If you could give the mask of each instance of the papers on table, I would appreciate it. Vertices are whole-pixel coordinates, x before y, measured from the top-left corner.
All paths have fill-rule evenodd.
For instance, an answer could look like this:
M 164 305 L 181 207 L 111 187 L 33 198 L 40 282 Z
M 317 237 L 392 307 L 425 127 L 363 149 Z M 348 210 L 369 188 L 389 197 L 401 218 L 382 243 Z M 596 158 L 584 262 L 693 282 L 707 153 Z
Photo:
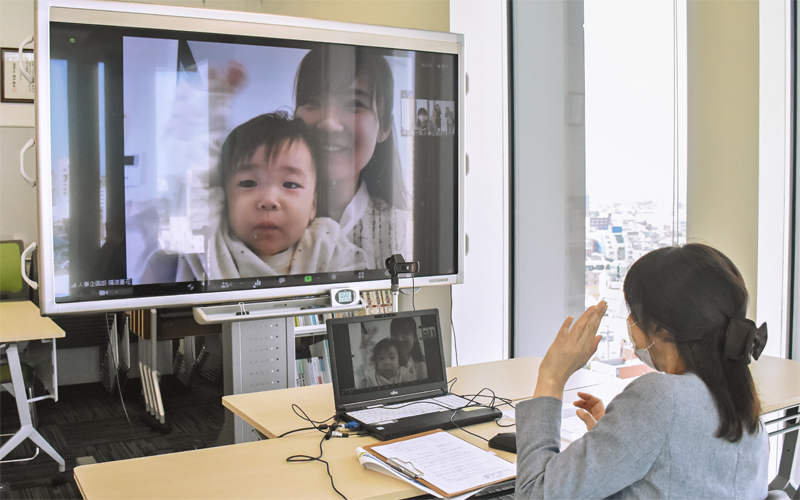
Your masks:
M 413 479 L 408 476 L 397 471 L 367 451 L 360 447 L 357 447 L 356 451 L 359 461 L 362 467 L 366 468 L 392 476 L 402 480 L 414 486 L 427 493 L 435 496 L 439 498 L 444 498 L 434 491 L 426 487 L 421 483 Z M 470 496 L 469 494 L 464 497 Z
M 492 453 L 467 442 L 449 433 L 441 431 L 434 431 L 380 444 L 371 445 L 358 452 L 361 463 L 366 467 L 380 463 L 381 471 L 400 478 L 430 493 L 429 488 L 439 498 L 466 498 L 485 486 L 514 478 L 516 474 L 516 466 Z M 404 469 L 411 470 L 418 474 L 418 479 L 408 476 L 396 467 L 392 468 L 391 463 L 402 464 Z

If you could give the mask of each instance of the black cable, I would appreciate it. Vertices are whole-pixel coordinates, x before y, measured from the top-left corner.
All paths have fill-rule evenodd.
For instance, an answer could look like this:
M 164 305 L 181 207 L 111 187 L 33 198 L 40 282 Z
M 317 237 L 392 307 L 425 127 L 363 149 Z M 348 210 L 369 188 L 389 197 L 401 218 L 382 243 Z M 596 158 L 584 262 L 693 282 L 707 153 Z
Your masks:
M 335 426 L 324 423 L 336 418 L 335 415 L 323 421 L 314 421 L 296 404 L 292 404 L 292 409 L 297 416 L 313 425 L 313 427 L 308 427 L 300 428 L 288 431 L 276 437 L 280 438 L 292 433 L 308 430 L 317 430 L 324 433 L 326 430 Z
M 315 421 L 310 418 L 297 404 L 292 404 L 292 408 L 295 414 L 302 419 L 312 424 L 312 425 L 319 426 L 331 420 L 336 420 L 336 414 L 322 421 Z
M 330 479 L 333 490 L 345 500 L 347 499 L 335 486 L 331 472 L 329 463 L 321 458 L 323 455 L 323 445 L 324 441 L 330 438 L 334 430 L 338 424 L 338 418 L 335 418 L 333 423 L 320 441 L 319 446 L 320 454 L 316 457 L 312 457 L 308 455 L 293 455 L 286 458 L 286 462 L 295 463 L 310 462 L 317 461 L 325 464 L 327 473 Z
M 478 397 L 489 397 L 493 398 L 491 403 L 486 406 L 490 406 L 493 408 L 498 408 L 502 406 L 509 406 L 513 409 L 514 407 L 513 400 L 494 395 L 493 392 L 491 396 L 487 395 L 480 394 L 474 395 L 460 395 L 464 398 L 468 398 L 473 396 Z M 487 388 L 484 389 L 491 392 L 491 390 Z M 495 404 L 495 400 L 500 402 Z
M 322 426 L 318 426 L 320 427 L 310 427 L 300 428 L 288 431 L 276 437 L 276 438 L 280 438 L 293 433 L 308 430 L 316 430 L 323 431 Z
M 467 430 L 463 427 L 454 422 L 454 418 L 458 412 L 474 403 L 479 406 L 495 408 L 494 403 L 496 397 L 494 393 L 491 389 L 485 388 L 474 395 L 470 398 L 468 404 L 464 407 L 460 408 L 453 412 L 450 418 L 450 424 L 463 431 L 471 435 L 481 439 L 488 442 L 489 440 L 479 435 Z M 475 399 L 483 394 L 480 394 L 485 390 L 489 390 L 492 394 L 492 401 L 490 405 L 486 405 L 476 402 Z M 465 396 L 461 396 L 462 398 L 467 399 Z M 498 419 L 494 421 L 497 423 Z M 482 397 L 488 397 L 487 395 Z
M 500 406 L 508 405 L 514 407 L 512 399 L 497 397 L 494 391 L 488 388 L 484 388 L 475 395 L 461 395 L 459 396 L 466 399 L 470 397 L 468 406 L 473 403 L 479 406 L 494 408 L 496 409 Z M 455 411 L 450 418 L 450 423 L 459 429 L 469 434 L 488 442 L 489 440 L 464 428 L 453 421 L 454 416 L 465 407 L 463 407 Z M 474 400 L 479 397 L 491 397 L 492 399 L 488 405 L 480 404 Z M 503 418 L 502 416 L 494 421 L 500 427 L 511 427 L 516 424 L 504 425 L 498 422 Z M 492 396 L 482 395 L 483 391 L 489 391 Z M 497 400 L 501 401 L 501 404 L 496 404 Z

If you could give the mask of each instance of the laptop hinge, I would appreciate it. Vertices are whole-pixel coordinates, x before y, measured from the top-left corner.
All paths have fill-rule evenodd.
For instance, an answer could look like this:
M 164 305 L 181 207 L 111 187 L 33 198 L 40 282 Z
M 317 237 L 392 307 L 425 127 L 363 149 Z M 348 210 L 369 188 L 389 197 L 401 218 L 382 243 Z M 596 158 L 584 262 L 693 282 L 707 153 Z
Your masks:
M 362 401 L 357 403 L 348 404 L 337 406 L 337 411 L 342 411 L 346 412 L 363 409 L 372 406 L 394 404 L 398 404 L 414 400 L 439 397 L 447 394 L 446 391 L 438 389 L 437 390 L 433 390 L 407 394 L 400 396 L 392 396 L 385 398 L 379 398 L 371 400 Z

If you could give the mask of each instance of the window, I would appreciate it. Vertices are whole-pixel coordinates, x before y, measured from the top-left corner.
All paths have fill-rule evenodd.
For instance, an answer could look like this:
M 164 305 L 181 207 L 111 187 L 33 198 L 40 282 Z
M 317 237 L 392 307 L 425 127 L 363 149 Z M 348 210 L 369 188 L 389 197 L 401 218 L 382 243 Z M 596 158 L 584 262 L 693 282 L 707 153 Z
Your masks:
M 653 0 L 649 1 L 595 0 L 591 2 L 511 2 L 513 87 L 514 275 L 514 356 L 544 355 L 565 316 L 579 316 L 586 306 L 606 299 L 610 311 L 599 328 L 605 339 L 598 351 L 601 358 L 618 357 L 627 332 L 625 320 L 628 314 L 622 295 L 623 278 L 634 261 L 652 249 L 685 241 L 685 86 L 685 0 Z M 599 271 L 593 263 L 596 259 L 603 263 Z
M 585 306 L 605 300 L 609 303 L 608 313 L 599 330 L 604 336 L 597 353 L 600 359 L 619 357 L 627 336 L 625 320 L 628 315 L 622 289 L 626 272 L 635 261 L 647 252 L 662 247 L 685 242 L 686 227 L 685 194 L 686 164 L 679 157 L 680 103 L 679 76 L 684 74 L 676 36 L 680 22 L 679 2 L 671 0 L 651 0 L 647 2 L 632 2 L 615 0 L 597 0 L 585 3 L 586 163 L 586 245 L 614 263 L 593 285 L 586 284 Z M 616 248 L 603 248 L 610 232 L 614 237 Z M 604 228 L 592 222 L 602 215 L 608 221 Z

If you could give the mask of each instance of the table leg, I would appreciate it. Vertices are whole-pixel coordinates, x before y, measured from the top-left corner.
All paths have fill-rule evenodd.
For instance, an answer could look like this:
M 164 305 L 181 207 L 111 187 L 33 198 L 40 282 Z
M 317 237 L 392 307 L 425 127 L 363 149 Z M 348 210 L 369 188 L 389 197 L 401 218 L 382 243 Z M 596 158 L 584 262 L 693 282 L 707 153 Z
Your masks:
M 782 490 L 786 492 L 789 497 L 796 500 L 800 499 L 800 491 L 792 480 L 792 475 L 796 454 L 799 429 L 784 433 L 783 444 L 778 473 L 769 486 L 769 490 Z M 786 416 L 794 415 L 798 415 L 800 408 L 796 406 L 786 411 Z M 796 426 L 800 419 L 797 418 L 785 421 L 785 427 Z
M 32 440 L 58 463 L 60 472 L 65 472 L 65 461 L 39 433 L 32 425 L 28 398 L 25 390 L 18 350 L 15 343 L 11 343 L 6 350 L 15 396 L 16 403 L 19 415 L 21 426 L 20 430 L 0 448 L 0 460 L 4 457 L 27 438 Z

